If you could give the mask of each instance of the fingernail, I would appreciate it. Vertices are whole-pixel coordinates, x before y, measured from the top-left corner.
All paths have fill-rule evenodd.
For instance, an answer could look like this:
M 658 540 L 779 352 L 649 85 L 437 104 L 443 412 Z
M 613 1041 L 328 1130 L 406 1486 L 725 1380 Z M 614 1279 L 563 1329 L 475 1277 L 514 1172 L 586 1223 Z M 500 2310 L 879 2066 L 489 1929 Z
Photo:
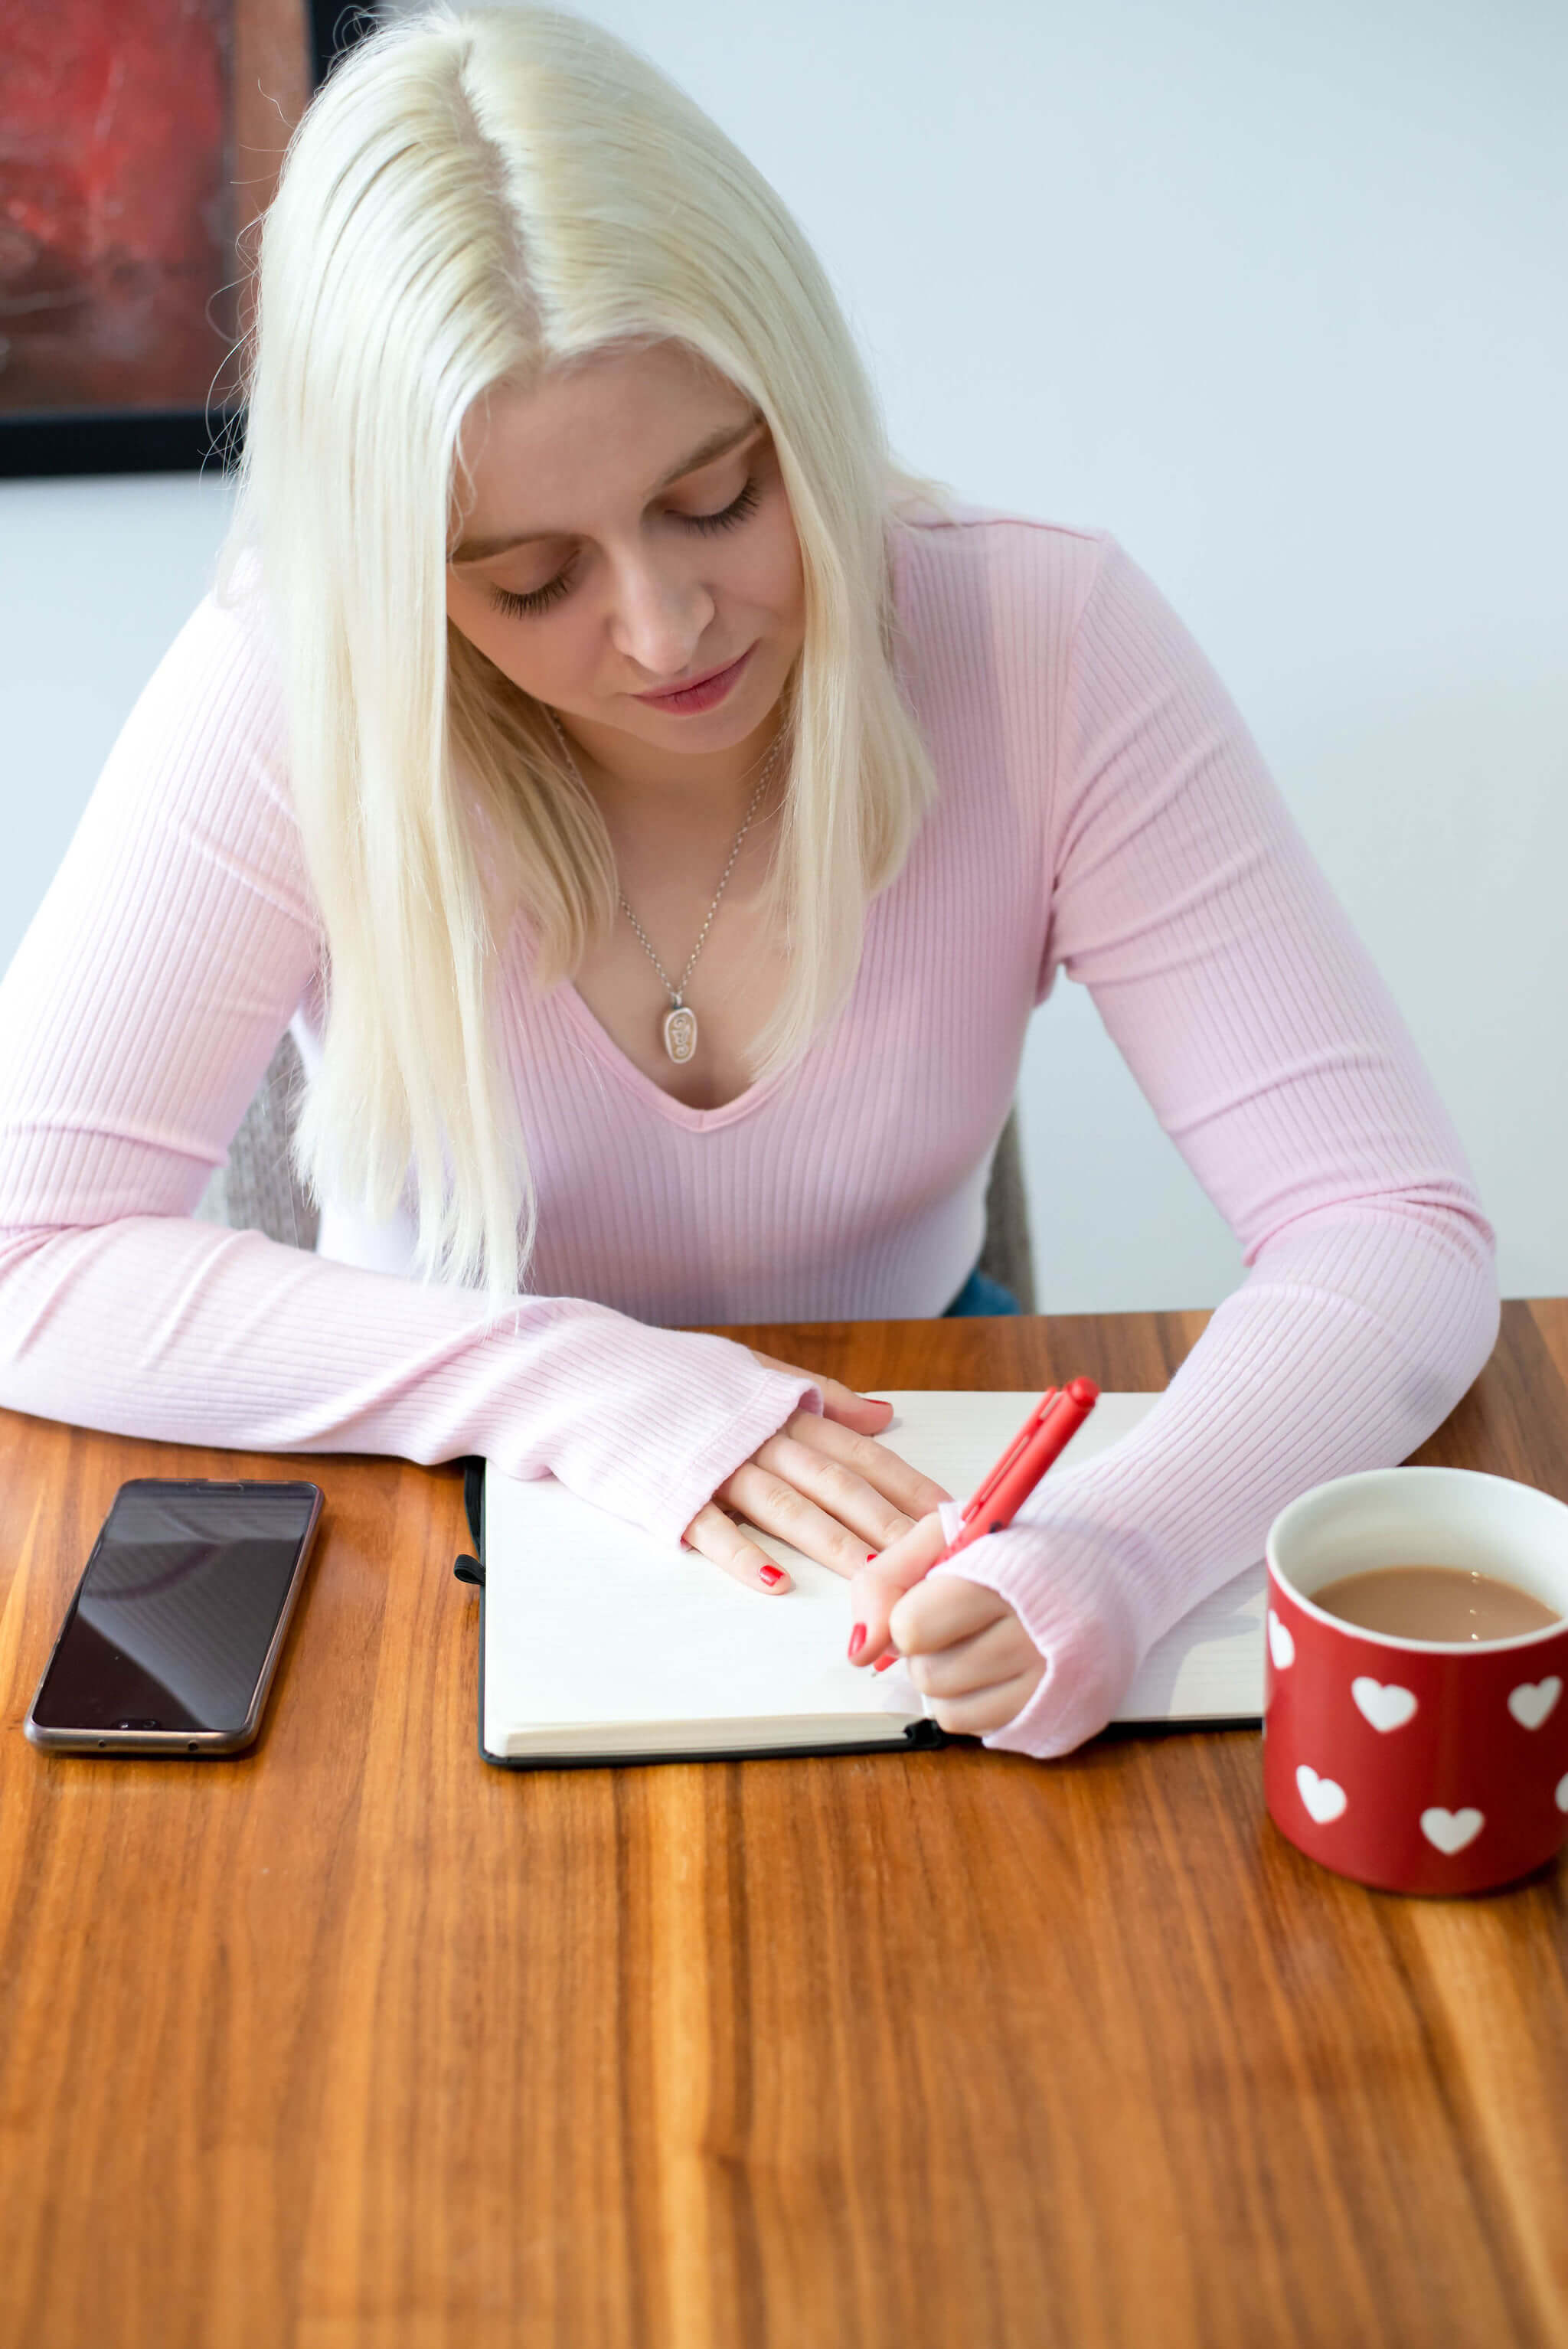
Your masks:
M 876 1550 L 867 1552 L 866 1564 L 874 1563 L 879 1554 Z
M 770 1588 L 776 1586 L 785 1578 L 782 1569 L 773 1564 L 766 1564 L 758 1569 L 759 1578 Z
M 848 1644 L 848 1657 L 851 1661 L 857 1656 L 865 1642 L 868 1629 L 864 1623 L 858 1623 L 853 1627 Z
M 861 1399 L 890 1408 L 892 1408 L 890 1399 L 878 1397 L 872 1395 L 862 1395 Z
M 884 1671 L 901 1660 L 896 1651 L 890 1651 L 876 1661 L 871 1668 L 873 1673 L 879 1673 Z

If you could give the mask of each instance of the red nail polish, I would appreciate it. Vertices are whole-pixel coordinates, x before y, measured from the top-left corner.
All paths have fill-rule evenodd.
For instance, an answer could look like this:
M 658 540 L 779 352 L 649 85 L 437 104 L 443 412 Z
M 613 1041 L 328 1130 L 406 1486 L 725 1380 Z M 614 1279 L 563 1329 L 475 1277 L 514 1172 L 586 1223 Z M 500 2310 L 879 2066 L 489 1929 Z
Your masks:
M 784 1579 L 783 1570 L 775 1565 L 766 1564 L 758 1569 L 759 1578 L 770 1588 L 776 1586 Z
M 879 1554 L 878 1552 L 873 1550 L 867 1553 L 866 1563 L 874 1563 Z
M 848 1657 L 852 1661 L 865 1642 L 868 1629 L 864 1623 L 857 1623 L 852 1630 L 848 1645 Z
M 880 1673 L 890 1668 L 901 1660 L 897 1651 L 890 1651 L 876 1661 L 871 1668 L 873 1673 Z

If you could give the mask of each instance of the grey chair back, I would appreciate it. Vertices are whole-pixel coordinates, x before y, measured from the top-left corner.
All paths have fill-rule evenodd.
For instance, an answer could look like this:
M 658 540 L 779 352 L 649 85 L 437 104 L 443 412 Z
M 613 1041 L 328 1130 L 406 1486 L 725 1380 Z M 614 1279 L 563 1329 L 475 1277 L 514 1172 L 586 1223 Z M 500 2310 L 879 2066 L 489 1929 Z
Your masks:
M 304 1083 L 304 1063 L 292 1036 L 285 1030 L 230 1147 L 226 1162 L 211 1176 L 196 1211 L 198 1217 L 237 1229 L 256 1229 L 286 1245 L 315 1251 L 320 1214 L 295 1176 L 289 1148 L 297 1102 Z
M 986 1196 L 985 1237 L 977 1268 L 984 1275 L 1001 1283 L 1014 1295 L 1026 1314 L 1037 1310 L 1034 1264 L 1016 1109 L 1015 1105 L 1005 1123 L 994 1157 Z
M 303 1063 L 292 1037 L 285 1031 L 232 1144 L 226 1163 L 211 1179 L 196 1214 L 201 1218 L 234 1228 L 258 1228 L 274 1240 L 309 1251 L 315 1247 L 319 1216 L 294 1174 L 289 1150 L 295 1105 L 304 1083 Z M 1035 1310 L 1035 1279 L 1016 1110 L 1008 1115 L 996 1149 L 987 1191 L 985 1233 L 978 1270 L 1010 1289 L 1026 1313 Z

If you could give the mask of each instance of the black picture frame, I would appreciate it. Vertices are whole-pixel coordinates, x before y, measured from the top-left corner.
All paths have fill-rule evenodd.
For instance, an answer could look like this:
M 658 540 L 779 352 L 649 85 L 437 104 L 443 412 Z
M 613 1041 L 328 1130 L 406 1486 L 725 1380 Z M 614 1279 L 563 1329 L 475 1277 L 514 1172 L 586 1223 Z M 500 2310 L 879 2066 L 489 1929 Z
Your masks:
M 229 471 L 243 444 L 243 409 L 211 407 L 172 409 L 70 410 L 56 414 L 0 416 L 0 478 L 7 479 L 200 471 L 210 464 Z M 335 62 L 376 27 L 377 20 L 372 0 L 308 0 L 315 88 L 319 88 Z

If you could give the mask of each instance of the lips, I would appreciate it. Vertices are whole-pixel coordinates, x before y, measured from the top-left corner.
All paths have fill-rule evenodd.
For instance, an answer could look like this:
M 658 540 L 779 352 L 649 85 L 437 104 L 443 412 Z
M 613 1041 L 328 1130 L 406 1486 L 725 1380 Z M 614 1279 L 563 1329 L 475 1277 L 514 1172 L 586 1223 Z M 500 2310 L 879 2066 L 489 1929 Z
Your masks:
M 728 668 L 738 665 L 738 659 L 744 657 L 737 657 L 736 660 L 720 666 L 697 677 L 640 697 L 644 698 L 660 698 L 692 690 L 724 674 Z
M 751 647 L 729 663 L 675 686 L 652 692 L 639 694 L 633 697 L 651 705 L 684 700 L 688 696 L 697 694 L 712 685 L 730 679 L 737 675 L 748 658 Z

